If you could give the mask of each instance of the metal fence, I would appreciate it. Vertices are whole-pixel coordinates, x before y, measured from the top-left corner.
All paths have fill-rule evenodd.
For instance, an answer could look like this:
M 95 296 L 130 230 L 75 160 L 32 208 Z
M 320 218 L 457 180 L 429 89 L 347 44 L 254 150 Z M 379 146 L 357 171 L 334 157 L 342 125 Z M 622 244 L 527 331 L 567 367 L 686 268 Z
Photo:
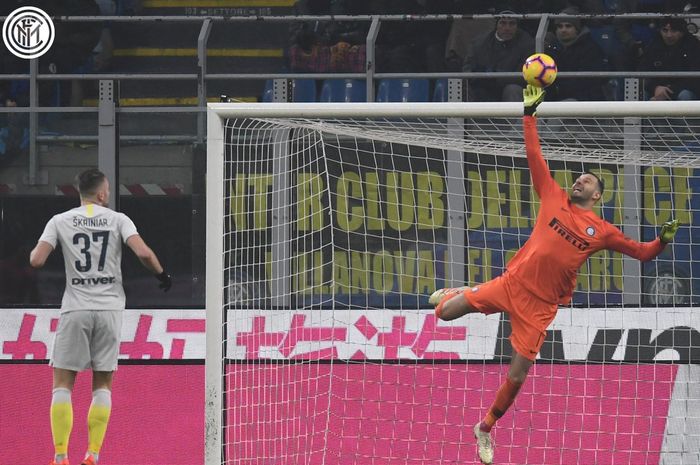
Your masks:
M 361 79 L 365 81 L 367 101 L 374 101 L 375 84 L 378 80 L 388 78 L 415 78 L 448 79 L 450 100 L 461 100 L 464 80 L 470 78 L 501 77 L 516 77 L 520 73 L 477 73 L 455 72 L 427 73 L 377 73 L 375 55 L 377 37 L 383 23 L 399 21 L 451 21 L 461 19 L 485 20 L 508 16 L 523 20 L 537 20 L 538 24 L 535 40 L 536 51 L 543 51 L 545 35 L 551 22 L 557 18 L 568 18 L 608 20 L 614 17 L 609 15 L 576 15 L 527 14 L 523 15 L 431 15 L 329 16 L 247 16 L 243 17 L 141 16 L 57 16 L 52 20 L 69 22 L 181 23 L 200 24 L 197 42 L 197 73 L 113 73 L 47 74 L 39 73 L 39 59 L 30 60 L 29 74 L 0 74 L 0 80 L 25 80 L 29 82 L 29 105 L 25 107 L 0 107 L 0 113 L 28 113 L 29 147 L 27 184 L 39 182 L 38 143 L 57 141 L 92 141 L 98 144 L 100 167 L 109 175 L 117 170 L 116 159 L 119 141 L 178 142 L 201 144 L 205 142 L 205 115 L 208 83 L 224 80 L 273 80 L 273 101 L 286 101 L 290 79 Z M 208 39 L 215 23 L 264 23 L 285 24 L 301 21 L 340 21 L 369 22 L 369 27 L 365 42 L 366 48 L 365 73 L 208 73 L 207 61 Z M 119 107 L 118 88 L 121 81 L 188 81 L 197 83 L 197 106 L 159 106 Z M 192 134 L 170 135 L 159 134 L 130 136 L 120 134 L 117 122 L 120 114 L 196 114 L 197 128 Z M 38 86 L 39 81 L 99 81 L 98 107 L 43 107 L 39 105 Z M 39 135 L 39 115 L 43 113 L 97 114 L 98 135 L 63 135 L 57 134 Z M 561 77 L 573 76 L 607 78 L 625 78 L 626 98 L 631 98 L 641 78 L 664 76 L 668 73 L 617 71 L 610 72 L 560 73 Z M 618 19 L 653 19 L 668 15 L 650 14 L 625 14 L 614 16 Z M 700 72 L 673 73 L 674 77 L 687 76 L 700 77 Z M 700 18 L 700 14 L 670 15 L 689 19 Z

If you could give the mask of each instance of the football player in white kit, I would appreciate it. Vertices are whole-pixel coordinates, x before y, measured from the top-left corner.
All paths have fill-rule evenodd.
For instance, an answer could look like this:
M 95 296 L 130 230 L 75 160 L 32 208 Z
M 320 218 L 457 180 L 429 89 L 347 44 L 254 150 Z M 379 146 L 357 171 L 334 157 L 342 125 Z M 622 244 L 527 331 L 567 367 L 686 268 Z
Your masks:
M 55 455 L 50 465 L 68 465 L 67 450 L 73 419 L 71 395 L 77 373 L 86 369 L 93 369 L 92 402 L 87 416 L 88 430 L 88 449 L 82 464 L 96 465 L 103 442 L 111 410 L 111 393 L 113 374 L 117 367 L 122 319 L 125 302 L 121 270 L 122 243 L 126 243 L 145 267 L 155 275 L 164 291 L 168 291 L 172 284 L 171 277 L 163 268 L 155 254 L 140 237 L 134 224 L 126 215 L 107 208 L 110 194 L 109 183 L 105 175 L 97 169 L 89 169 L 78 175 L 77 181 L 81 202 L 80 206 L 54 216 L 47 224 L 37 244 L 30 254 L 30 265 L 41 269 L 57 244 L 61 244 L 66 274 L 66 285 L 50 363 L 53 368 L 53 390 L 50 415 Z

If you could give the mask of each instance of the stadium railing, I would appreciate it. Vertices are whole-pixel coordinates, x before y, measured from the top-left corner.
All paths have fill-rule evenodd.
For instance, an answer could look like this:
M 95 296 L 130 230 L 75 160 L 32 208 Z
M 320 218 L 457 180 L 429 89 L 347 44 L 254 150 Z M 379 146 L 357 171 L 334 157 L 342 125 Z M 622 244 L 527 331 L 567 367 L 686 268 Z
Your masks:
M 268 92 L 266 101 L 294 101 L 292 84 L 300 80 L 313 81 L 335 79 L 364 80 L 367 101 L 374 101 L 379 83 L 390 79 L 433 80 L 443 85 L 447 79 L 447 101 L 462 101 L 464 79 L 480 77 L 517 77 L 521 73 L 470 73 L 460 72 L 418 73 L 414 72 L 394 73 L 377 72 L 375 49 L 378 34 L 383 23 L 397 21 L 449 21 L 457 19 L 494 19 L 496 15 L 434 15 L 412 16 L 401 15 L 339 16 L 249 16 L 233 17 L 213 16 L 209 17 L 187 16 L 68 16 L 56 17 L 53 21 L 116 23 L 120 22 L 150 24 L 157 23 L 191 23 L 200 24 L 196 47 L 197 63 L 195 73 L 110 73 L 40 74 L 37 60 L 31 60 L 29 74 L 0 74 L 0 80 L 25 80 L 29 82 L 29 105 L 25 107 L 0 107 L 0 114 L 23 112 L 29 113 L 28 124 L 29 154 L 27 159 L 29 170 L 27 180 L 31 184 L 40 178 L 37 153 L 39 142 L 96 142 L 104 159 L 110 159 L 110 152 L 118 141 L 181 142 L 204 143 L 206 127 L 205 117 L 207 101 L 211 99 L 207 91 L 208 84 L 217 81 L 257 80 L 263 82 L 273 80 L 275 92 Z M 301 21 L 362 21 L 371 23 L 366 39 L 366 71 L 362 73 L 213 73 L 208 71 L 208 39 L 215 24 L 264 22 L 282 24 Z M 173 82 L 178 81 L 197 82 L 196 105 L 120 107 L 118 100 L 118 84 L 127 81 Z M 118 125 L 105 123 L 104 115 L 130 114 L 183 114 L 195 115 L 197 119 L 196 131 L 188 134 L 157 134 L 125 135 L 119 133 Z M 41 107 L 38 102 L 38 83 L 44 81 L 75 81 L 100 81 L 100 96 L 97 107 Z M 101 132 L 97 135 L 40 134 L 38 115 L 51 113 L 96 114 Z M 560 72 L 559 79 L 565 79 L 570 76 L 608 78 L 619 86 L 620 80 L 624 78 L 624 90 L 615 89 L 618 98 L 636 99 L 639 92 L 639 79 L 668 75 L 668 73 L 609 71 L 605 72 Z M 544 38 L 551 22 L 560 17 L 571 18 L 573 15 L 526 14 L 513 16 L 519 19 L 539 21 L 536 37 L 536 51 L 544 50 Z M 616 15 L 622 19 L 651 19 L 669 15 L 646 13 Z M 576 15 L 581 19 L 609 19 L 611 15 Z M 692 76 L 700 78 L 700 72 L 675 72 L 674 76 Z M 700 18 L 698 14 L 671 15 L 689 19 Z M 308 100 L 310 86 L 306 85 L 303 100 Z M 430 101 L 430 94 L 428 90 L 425 98 Z

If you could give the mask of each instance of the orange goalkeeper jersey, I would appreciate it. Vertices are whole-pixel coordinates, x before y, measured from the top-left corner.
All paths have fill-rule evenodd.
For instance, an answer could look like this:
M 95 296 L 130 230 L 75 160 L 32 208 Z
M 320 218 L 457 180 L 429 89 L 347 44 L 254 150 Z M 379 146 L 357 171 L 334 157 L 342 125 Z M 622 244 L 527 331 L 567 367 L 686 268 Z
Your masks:
M 558 185 L 552 176 L 541 152 L 535 118 L 525 115 L 523 119 L 527 158 L 533 185 L 541 201 L 541 206 L 531 236 L 507 265 L 507 272 L 519 281 L 529 291 L 546 302 L 567 304 L 570 300 L 576 284 L 578 270 L 588 257 L 599 250 L 608 249 L 620 252 L 643 261 L 651 260 L 663 250 L 664 245 L 657 237 L 654 241 L 641 243 L 624 235 L 620 230 L 591 211 L 579 207 L 571 202 L 568 193 Z

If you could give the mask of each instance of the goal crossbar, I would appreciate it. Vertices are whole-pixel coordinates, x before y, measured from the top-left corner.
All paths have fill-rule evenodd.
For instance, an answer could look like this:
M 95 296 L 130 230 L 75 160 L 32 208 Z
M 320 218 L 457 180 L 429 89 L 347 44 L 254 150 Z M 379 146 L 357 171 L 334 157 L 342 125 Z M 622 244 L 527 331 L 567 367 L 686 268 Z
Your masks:
M 439 102 L 365 103 L 350 102 L 340 104 L 318 103 L 208 103 L 209 117 L 230 118 L 342 118 L 363 117 L 410 118 L 415 117 L 444 118 L 517 117 L 523 115 L 523 104 L 516 102 Z M 700 116 L 700 101 L 615 101 L 587 102 L 577 101 L 575 102 L 543 102 L 538 108 L 538 117 L 649 117 Z

